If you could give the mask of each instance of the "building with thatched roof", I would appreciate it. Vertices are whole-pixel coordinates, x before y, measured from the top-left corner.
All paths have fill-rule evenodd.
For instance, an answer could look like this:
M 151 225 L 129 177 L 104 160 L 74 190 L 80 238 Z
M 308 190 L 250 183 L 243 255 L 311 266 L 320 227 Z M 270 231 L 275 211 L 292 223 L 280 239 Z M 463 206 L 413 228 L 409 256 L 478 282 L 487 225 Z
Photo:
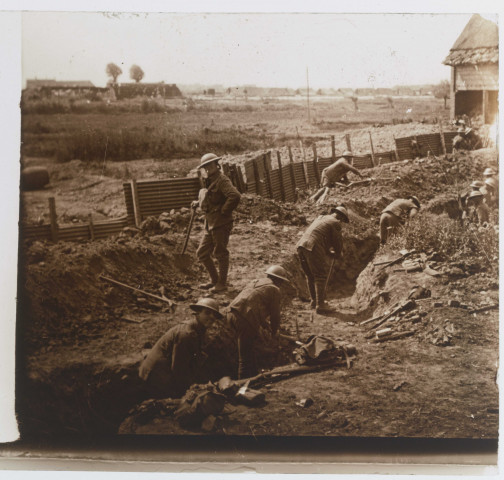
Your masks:
M 481 115 L 484 123 L 493 123 L 498 111 L 498 94 L 499 76 L 498 71 L 499 45 L 498 26 L 493 22 L 482 17 L 478 14 L 474 14 L 456 41 L 443 63 L 451 67 L 451 117 L 454 118 L 465 114 L 471 117 Z

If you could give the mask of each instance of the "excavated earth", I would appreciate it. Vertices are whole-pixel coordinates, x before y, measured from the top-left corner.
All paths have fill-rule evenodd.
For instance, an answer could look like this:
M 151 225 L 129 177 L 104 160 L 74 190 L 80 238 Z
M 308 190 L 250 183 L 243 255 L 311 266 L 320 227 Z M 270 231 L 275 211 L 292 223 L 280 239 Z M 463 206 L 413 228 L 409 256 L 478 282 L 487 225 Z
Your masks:
M 211 429 L 211 434 L 242 435 L 462 438 L 497 438 L 499 405 L 497 384 L 498 338 L 498 308 L 471 314 L 473 310 L 498 304 L 498 258 L 481 258 L 468 252 L 449 258 L 436 258 L 440 274 L 434 277 L 423 271 L 409 273 L 400 268 L 374 265 L 399 256 L 393 246 L 380 247 L 377 234 L 380 211 L 393 199 L 415 193 L 422 203 L 422 210 L 448 219 L 457 217 L 456 192 L 481 175 L 485 166 L 497 166 L 497 153 L 493 148 L 462 154 L 456 162 L 451 158 L 427 158 L 390 164 L 363 172 L 374 179 L 371 184 L 333 190 L 323 206 L 315 206 L 304 197 L 295 204 L 285 204 L 252 195 L 243 195 L 229 246 L 232 258 L 229 291 L 216 297 L 225 307 L 251 279 L 260 277 L 269 265 L 280 263 L 288 269 L 296 287 L 287 293 L 280 332 L 304 340 L 316 333 L 356 347 L 357 353 L 350 367 L 338 367 L 291 378 L 264 386 L 265 402 L 259 406 L 227 405 Z M 137 376 L 137 367 L 144 354 L 168 328 L 190 317 L 188 305 L 206 293 L 195 287 L 205 274 L 194 258 L 204 219 L 198 217 L 187 249 L 193 263 L 186 269 L 177 256 L 189 217 L 188 209 L 146 219 L 140 229 L 127 228 L 118 236 L 103 241 L 53 244 L 37 242 L 20 246 L 19 309 L 17 328 L 17 410 L 22 434 L 27 437 L 110 434 L 202 434 L 201 429 L 184 429 L 162 409 L 143 416 L 137 406 L 146 399 Z M 316 315 L 309 307 L 305 283 L 294 253 L 297 240 L 311 220 L 337 202 L 346 203 L 352 222 L 343 226 L 344 260 L 336 266 L 329 287 L 329 299 L 336 312 L 330 316 Z M 411 336 L 381 343 L 373 342 L 360 322 L 390 310 L 397 302 L 405 301 L 414 287 L 425 287 L 432 295 L 416 300 L 419 317 Z M 213 382 L 226 375 L 235 378 L 237 353 L 232 330 L 219 323 L 207 333 L 203 348 L 208 357 L 200 372 L 199 383 Z M 266 369 L 293 362 L 293 345 L 284 339 L 276 350 L 267 331 L 257 354 L 261 368 Z M 163 294 L 177 305 L 173 306 L 102 280 L 100 274 L 156 295 Z M 435 252 L 422 252 L 422 245 L 415 245 L 416 251 L 435 259 Z M 298 405 L 303 398 L 314 401 L 308 408 Z

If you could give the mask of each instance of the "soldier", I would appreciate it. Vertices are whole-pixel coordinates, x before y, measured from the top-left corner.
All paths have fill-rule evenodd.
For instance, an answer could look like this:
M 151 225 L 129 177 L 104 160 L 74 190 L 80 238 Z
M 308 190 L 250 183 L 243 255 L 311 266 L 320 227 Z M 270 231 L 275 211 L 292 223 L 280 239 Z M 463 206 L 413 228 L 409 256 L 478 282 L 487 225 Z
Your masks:
M 318 199 L 325 191 L 333 186 L 335 182 L 343 181 L 344 183 L 348 183 L 347 172 L 352 172 L 362 178 L 362 175 L 359 170 L 352 166 L 348 161 L 353 155 L 349 150 L 343 152 L 342 157 L 331 165 L 322 170 L 321 179 L 321 188 L 310 198 L 314 201 Z
M 330 215 L 322 215 L 315 219 L 302 236 L 296 246 L 299 260 L 306 277 L 311 299 L 311 306 L 316 308 L 316 312 L 322 314 L 332 312 L 325 300 L 325 287 L 327 280 L 329 267 L 328 256 L 337 259 L 341 258 L 342 243 L 341 226 L 341 222 L 349 223 L 348 213 L 343 206 L 339 206 L 330 210 Z
M 381 244 L 385 244 L 387 240 L 389 233 L 400 225 L 404 224 L 407 218 L 411 218 L 417 213 L 420 208 L 420 202 L 416 196 L 409 196 L 405 199 L 396 199 L 383 210 L 380 219 L 380 240 Z
M 492 208 L 498 207 L 499 200 L 498 199 L 498 181 L 494 178 L 490 177 L 486 179 L 484 185 L 480 190 L 484 195 L 484 200 L 487 205 Z
M 480 191 L 475 191 L 471 192 L 467 200 L 467 208 L 464 214 L 464 218 L 469 222 L 483 224 L 489 222 L 489 215 L 490 211 L 488 206 L 483 202 L 484 194 Z
M 140 378 L 145 381 L 147 391 L 155 398 L 163 398 L 171 396 L 177 397 L 182 395 L 189 386 L 197 380 L 196 376 L 201 354 L 201 342 L 205 332 L 216 320 L 222 318 L 217 301 L 209 298 L 204 298 L 189 306 L 194 311 L 195 319 L 191 321 L 178 324 L 167 331 L 157 342 L 140 365 L 139 374 Z
M 290 285 L 287 273 L 282 266 L 270 266 L 266 271 L 267 278 L 255 280 L 245 286 L 239 295 L 229 305 L 228 321 L 237 333 L 239 362 L 238 369 L 238 378 L 248 378 L 256 373 L 256 367 L 253 348 L 258 336 L 260 326 L 265 326 L 268 318 L 272 335 L 276 335 L 280 324 L 281 300 L 282 290 Z
M 193 209 L 199 205 L 205 214 L 205 233 L 197 251 L 198 258 L 208 271 L 211 281 L 199 286 L 204 289 L 210 289 L 214 292 L 221 292 L 227 290 L 227 280 L 229 265 L 229 252 L 227 247 L 233 224 L 233 217 L 232 213 L 239 203 L 241 196 L 237 189 L 232 184 L 229 178 L 222 173 L 218 162 L 221 158 L 212 153 L 203 155 L 199 168 L 204 168 L 207 174 L 206 184 L 207 188 L 200 190 L 199 201 L 193 202 Z M 212 256 L 217 260 L 219 270 L 216 269 Z
M 485 180 L 488 178 L 495 178 L 495 177 L 497 174 L 495 170 L 492 167 L 488 167 L 484 170 L 483 175 L 483 176 Z

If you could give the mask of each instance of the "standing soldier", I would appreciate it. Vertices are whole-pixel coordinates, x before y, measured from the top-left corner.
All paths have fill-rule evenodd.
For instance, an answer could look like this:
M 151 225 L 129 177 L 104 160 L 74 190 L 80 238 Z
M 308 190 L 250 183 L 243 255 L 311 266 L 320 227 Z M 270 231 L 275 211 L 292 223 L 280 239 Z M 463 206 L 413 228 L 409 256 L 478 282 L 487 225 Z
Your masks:
M 340 222 L 349 223 L 349 218 L 346 210 L 342 205 L 332 209 L 329 215 L 322 215 L 315 219 L 302 236 L 296 246 L 299 260 L 306 277 L 311 299 L 311 306 L 316 308 L 316 313 L 329 313 L 332 311 L 325 301 L 325 287 L 328 277 L 329 264 L 327 256 L 331 257 L 333 260 L 341 258 L 342 242 L 341 226 Z
M 214 292 L 221 292 L 227 290 L 227 280 L 229 265 L 229 252 L 227 247 L 233 224 L 233 210 L 238 206 L 241 197 L 239 192 L 232 184 L 229 178 L 222 173 L 218 162 L 221 158 L 211 152 L 203 156 L 199 167 L 207 172 L 206 189 L 200 190 L 199 201 L 193 202 L 193 209 L 199 205 L 205 214 L 205 233 L 197 251 L 198 258 L 208 271 L 211 281 L 199 286 L 204 289 L 210 289 Z M 217 260 L 219 270 L 217 270 L 211 255 Z
M 199 362 L 201 358 L 201 341 L 206 330 L 218 319 L 222 318 L 217 301 L 209 298 L 204 298 L 189 306 L 194 311 L 195 319 L 191 321 L 178 324 L 166 332 L 157 342 L 140 365 L 139 374 L 140 378 L 145 381 L 148 393 L 155 398 L 174 397 L 180 397 L 190 385 L 196 381 Z
M 255 280 L 248 284 L 232 302 L 229 306 L 228 320 L 237 332 L 239 361 L 238 370 L 238 378 L 248 378 L 256 373 L 256 365 L 254 353 L 254 344 L 257 340 L 260 326 L 265 326 L 268 317 L 272 335 L 276 335 L 280 324 L 281 301 L 282 289 L 291 285 L 284 267 L 275 265 L 270 267 L 266 271 L 267 278 Z
M 381 244 L 385 244 L 387 240 L 389 233 L 400 225 L 404 224 L 407 218 L 411 218 L 416 215 L 420 207 L 420 202 L 416 196 L 409 196 L 405 199 L 396 199 L 383 210 L 380 219 L 380 240 Z
M 362 178 L 362 174 L 347 161 L 353 156 L 349 150 L 343 152 L 342 157 L 331 165 L 323 169 L 321 175 L 321 188 L 310 199 L 314 201 L 318 199 L 325 192 L 337 182 L 344 181 L 344 183 L 348 183 L 347 172 L 352 172 Z

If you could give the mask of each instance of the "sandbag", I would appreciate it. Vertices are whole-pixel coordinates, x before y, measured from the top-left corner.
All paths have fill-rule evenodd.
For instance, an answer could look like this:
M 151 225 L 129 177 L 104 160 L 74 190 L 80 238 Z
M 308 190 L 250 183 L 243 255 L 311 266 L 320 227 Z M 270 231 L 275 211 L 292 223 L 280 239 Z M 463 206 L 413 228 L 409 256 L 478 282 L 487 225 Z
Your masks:
M 24 191 L 37 190 L 42 188 L 49 183 L 49 174 L 47 168 L 43 167 L 27 167 L 21 171 L 21 189 Z

